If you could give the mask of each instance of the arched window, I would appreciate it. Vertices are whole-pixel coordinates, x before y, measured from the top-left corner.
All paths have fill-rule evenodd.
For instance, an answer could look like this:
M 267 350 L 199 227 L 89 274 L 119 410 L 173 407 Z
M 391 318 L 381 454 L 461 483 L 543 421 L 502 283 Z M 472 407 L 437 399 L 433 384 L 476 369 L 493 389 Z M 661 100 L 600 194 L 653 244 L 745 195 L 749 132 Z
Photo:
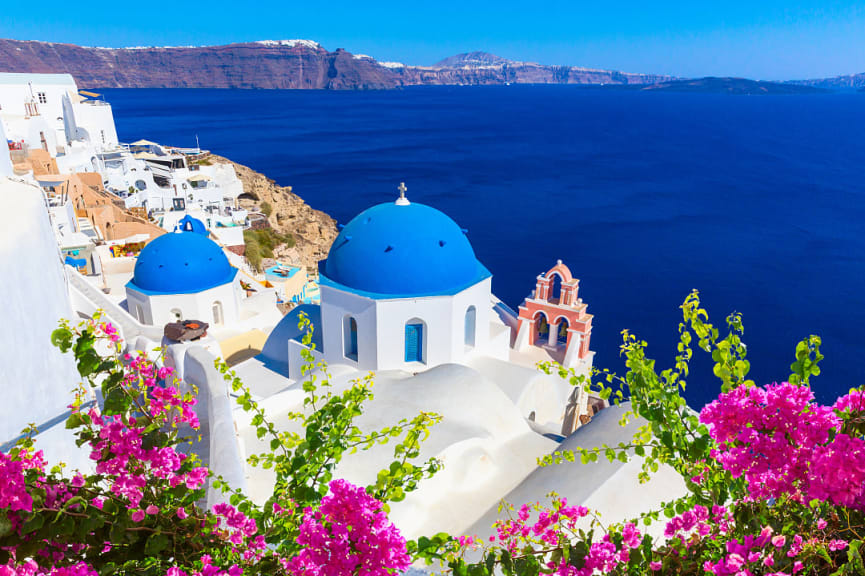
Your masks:
M 425 324 L 421 319 L 414 318 L 405 323 L 405 362 L 415 362 L 426 363 L 425 344 Z
M 223 310 L 222 305 L 220 301 L 215 301 L 212 306 L 213 321 L 215 325 L 220 325 L 224 323 Z
M 180 322 L 183 320 L 183 316 L 181 310 L 175 308 L 170 311 L 170 314 L 173 322 Z
M 140 324 L 146 324 L 143 310 L 141 305 L 137 304 L 135 305 L 136 315 L 136 316 Z
M 563 317 L 560 317 L 558 323 L 558 327 L 557 340 L 558 344 L 567 344 L 569 323 L 567 319 Z
M 550 328 L 548 320 L 546 316 L 543 312 L 538 312 L 534 319 L 535 323 L 534 344 L 539 346 L 543 346 L 547 343 L 549 336 L 549 330 Z
M 355 318 L 350 316 L 345 316 L 343 325 L 344 345 L 344 354 L 345 358 L 352 360 L 356 362 L 358 359 L 358 333 L 357 322 Z
M 465 347 L 475 347 L 476 321 L 476 307 L 472 305 L 467 310 L 465 315 L 464 338 Z

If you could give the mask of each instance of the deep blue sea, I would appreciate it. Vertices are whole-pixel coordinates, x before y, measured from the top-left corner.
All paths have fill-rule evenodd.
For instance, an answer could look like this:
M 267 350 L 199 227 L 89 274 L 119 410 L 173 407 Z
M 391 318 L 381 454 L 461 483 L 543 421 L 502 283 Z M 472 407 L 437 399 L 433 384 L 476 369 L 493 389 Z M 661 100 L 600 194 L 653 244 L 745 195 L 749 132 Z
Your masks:
M 581 280 L 580 294 L 595 317 L 592 343 L 598 366 L 624 371 L 618 349 L 624 327 L 646 340 L 659 368 L 669 367 L 674 356 L 681 302 L 692 288 L 698 288 L 713 320 L 721 325 L 732 310 L 743 313 L 753 376 L 759 384 L 787 378 L 796 342 L 812 333 L 823 337 L 823 373 L 813 384 L 819 399 L 829 402 L 865 377 L 865 95 L 845 94 L 756 96 L 654 93 L 558 86 L 511 86 L 507 87 L 426 87 L 389 91 L 106 90 L 123 142 L 144 138 L 179 146 L 194 146 L 196 134 L 202 147 L 261 171 L 344 223 L 368 206 L 396 198 L 399 181 L 406 181 L 409 198 L 442 209 L 467 230 L 479 259 L 493 272 L 493 292 L 515 308 L 534 286 L 535 276 L 562 259 Z M 704 353 L 698 352 L 686 395 L 698 407 L 716 395 L 719 388 Z

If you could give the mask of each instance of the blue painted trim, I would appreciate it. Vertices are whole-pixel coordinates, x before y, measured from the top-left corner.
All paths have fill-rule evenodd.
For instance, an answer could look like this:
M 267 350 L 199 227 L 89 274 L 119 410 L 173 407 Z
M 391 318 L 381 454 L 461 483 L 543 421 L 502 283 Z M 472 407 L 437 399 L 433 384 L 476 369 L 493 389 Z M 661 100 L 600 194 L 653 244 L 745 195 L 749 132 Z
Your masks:
M 146 290 L 137 286 L 132 279 L 125 286 L 139 293 L 150 296 L 159 295 L 193 294 L 195 294 L 233 282 L 239 269 L 232 267 L 228 275 L 224 278 L 210 285 L 199 287 L 193 290 L 189 290 L 165 292 Z
M 325 260 L 319 263 L 319 284 L 375 300 L 398 299 L 403 299 L 423 297 L 446 296 L 451 296 L 477 284 L 482 281 L 492 277 L 492 273 L 485 267 L 479 263 L 476 277 L 471 281 L 463 285 L 457 286 L 445 291 L 412 293 L 398 294 L 369 292 L 352 288 L 328 278 L 324 271 Z
M 37 439 L 39 435 L 53 428 L 59 424 L 66 421 L 72 413 L 71 409 L 37 426 L 35 436 Z M 26 435 L 22 434 L 13 439 L 6 442 L 0 445 L 0 452 L 7 453 L 16 445 L 19 440 L 23 439 Z M 96 403 L 92 400 L 82 404 L 78 409 L 80 411 L 90 407 Z

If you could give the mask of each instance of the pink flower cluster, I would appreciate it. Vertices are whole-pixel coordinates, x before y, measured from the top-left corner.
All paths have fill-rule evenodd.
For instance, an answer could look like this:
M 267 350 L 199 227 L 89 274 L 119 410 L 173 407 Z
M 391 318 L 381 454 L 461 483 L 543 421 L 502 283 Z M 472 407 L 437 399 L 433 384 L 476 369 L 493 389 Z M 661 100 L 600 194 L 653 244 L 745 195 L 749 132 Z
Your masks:
M 553 501 L 552 508 L 548 510 L 536 507 L 539 512 L 537 519 L 533 524 L 530 520 L 532 513 L 532 508 L 524 504 L 517 513 L 517 517 L 498 522 L 494 526 L 497 535 L 491 537 L 491 541 L 498 539 L 499 543 L 506 548 L 513 554 L 523 547 L 526 542 L 532 542 L 552 546 L 559 544 L 563 529 L 574 530 L 578 520 L 588 515 L 589 511 L 586 507 L 580 506 L 576 507 L 568 506 L 566 498 L 561 498 Z
M 184 483 L 188 489 L 197 489 L 202 486 L 207 476 L 207 468 L 197 467 L 186 473 L 177 473 L 187 456 L 179 453 L 171 446 L 163 447 L 144 448 L 143 439 L 143 430 L 136 426 L 137 422 L 134 418 L 130 418 L 128 427 L 119 415 L 109 416 L 100 415 L 94 408 L 89 413 L 90 421 L 98 430 L 98 439 L 91 443 L 91 459 L 97 461 L 96 472 L 110 477 L 112 493 L 127 498 L 132 507 L 137 508 L 141 501 L 149 478 L 166 480 L 172 488 Z M 136 514 L 137 522 L 144 518 L 142 514 Z
M 194 410 L 197 401 L 194 397 L 185 398 L 173 384 L 174 370 L 170 367 L 159 367 L 148 359 L 143 353 L 134 356 L 128 353 L 123 356 L 126 369 L 126 373 L 123 384 L 128 390 L 137 388 L 147 392 L 147 412 L 152 418 L 171 415 L 175 423 L 187 423 L 192 429 L 198 429 L 200 425 L 198 417 Z
M 865 390 L 861 389 L 854 389 L 847 394 L 839 398 L 832 407 L 839 412 L 848 412 L 852 414 L 859 413 L 865 414 Z
M 0 452 L 0 510 L 19 511 L 31 511 L 33 503 L 32 498 L 27 491 L 26 480 L 24 474 L 24 463 L 18 459 L 14 460 L 4 453 Z
M 601 541 L 592 543 L 585 558 L 583 567 L 577 568 L 562 560 L 556 567 L 555 573 L 559 576 L 591 576 L 595 574 L 608 574 L 621 564 L 626 564 L 630 558 L 630 551 L 640 545 L 642 538 L 641 534 L 633 523 L 628 523 L 623 526 L 621 547 L 617 546 L 613 541 L 609 533 L 605 534 Z
M 80 562 L 72 566 L 60 567 L 53 567 L 47 570 L 38 566 L 33 560 L 27 560 L 17 565 L 13 560 L 5 565 L 0 565 L 0 576 L 98 576 L 97 572 L 84 562 Z
M 254 538 L 258 530 L 255 520 L 247 517 L 233 506 L 225 503 L 219 503 L 213 506 L 213 513 L 222 518 L 225 526 L 229 531 L 229 541 L 238 546 L 242 545 L 245 540 Z
M 744 476 L 753 499 L 767 499 L 788 495 L 799 502 L 817 498 L 853 508 L 865 509 L 865 440 L 837 433 L 843 422 L 834 409 L 852 408 L 862 398 L 852 393 L 838 400 L 834 408 L 816 404 L 813 393 L 808 387 L 782 383 L 759 387 L 740 387 L 722 395 L 702 410 L 700 419 L 711 427 L 711 434 L 720 446 L 712 455 L 735 477 Z
M 298 555 L 284 562 L 285 569 L 295 576 L 388 576 L 394 572 L 407 569 L 410 563 L 405 540 L 382 510 L 382 503 L 367 494 L 364 489 L 353 485 L 343 480 L 333 480 L 329 486 L 329 493 L 322 499 L 319 511 L 305 508 L 297 542 L 303 548 Z
M 193 572 L 191 576 L 242 576 L 243 572 L 242 568 L 235 564 L 225 570 L 213 564 L 211 556 L 207 555 L 203 555 L 201 559 L 202 566 L 201 570 Z M 180 568 L 172 567 L 166 571 L 166 576 L 189 576 L 189 574 Z
M 694 536 L 699 540 L 716 530 L 725 534 L 730 528 L 730 518 L 726 507 L 716 505 L 712 507 L 711 513 L 705 506 L 697 505 L 693 509 L 673 518 L 666 524 L 664 536 L 668 539 L 677 538 L 685 544 L 688 539 L 689 535 Z

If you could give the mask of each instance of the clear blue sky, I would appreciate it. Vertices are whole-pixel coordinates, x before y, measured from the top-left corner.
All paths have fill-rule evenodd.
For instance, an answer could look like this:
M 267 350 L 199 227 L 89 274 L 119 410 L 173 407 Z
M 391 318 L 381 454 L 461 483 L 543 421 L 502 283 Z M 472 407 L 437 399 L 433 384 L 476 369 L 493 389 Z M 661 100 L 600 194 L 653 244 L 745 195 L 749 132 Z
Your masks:
M 707 1 L 555 0 L 514 2 L 507 0 L 477 2 L 444 0 L 361 1 L 215 0 L 170 2 L 46 0 L 1 11 L 0 37 L 74 43 L 93 46 L 186 45 L 219 44 L 264 39 L 306 38 L 316 40 L 331 50 L 339 47 L 383 60 L 395 60 L 410 64 L 431 64 L 447 56 L 471 50 L 484 50 L 514 59 L 629 71 L 663 73 L 683 76 L 730 75 L 764 79 L 806 78 L 865 72 L 865 1 L 745 0 Z

